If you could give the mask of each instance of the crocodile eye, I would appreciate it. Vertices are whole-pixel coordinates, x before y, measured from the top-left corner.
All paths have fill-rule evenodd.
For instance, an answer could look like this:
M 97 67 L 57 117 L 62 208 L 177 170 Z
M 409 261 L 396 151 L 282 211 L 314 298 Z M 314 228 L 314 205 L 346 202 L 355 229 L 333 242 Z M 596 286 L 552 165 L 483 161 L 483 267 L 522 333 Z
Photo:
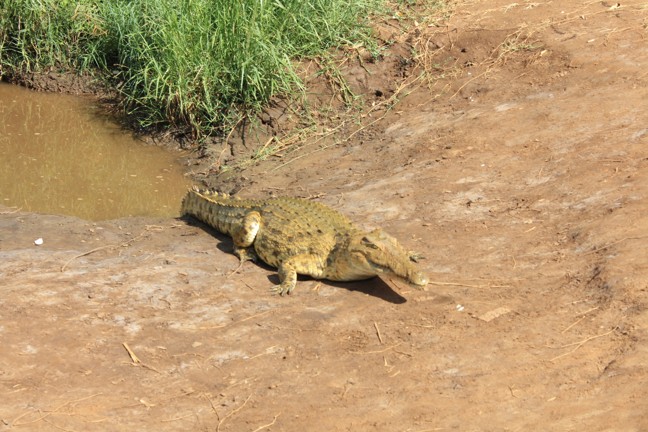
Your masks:
M 363 245 L 373 249 L 379 249 L 379 247 L 374 243 L 370 240 L 368 238 L 364 237 L 362 240 Z

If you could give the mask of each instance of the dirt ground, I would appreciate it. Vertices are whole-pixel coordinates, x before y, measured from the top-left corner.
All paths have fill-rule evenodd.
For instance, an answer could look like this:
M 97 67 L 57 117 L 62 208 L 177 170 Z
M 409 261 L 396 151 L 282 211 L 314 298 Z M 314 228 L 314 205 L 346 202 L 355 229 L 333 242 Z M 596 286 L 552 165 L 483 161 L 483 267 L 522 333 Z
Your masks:
M 648 431 L 648 180 L 648 5 L 644 2 L 561 1 L 532 3 L 493 0 L 457 3 L 444 28 L 425 26 L 403 34 L 393 27 L 394 51 L 413 44 L 440 76 L 435 82 L 415 81 L 418 72 L 397 56 L 350 70 L 355 90 L 375 95 L 377 103 L 397 91 L 398 77 L 410 78 L 395 108 L 371 112 L 362 128 L 331 136 L 316 147 L 306 147 L 295 157 L 272 158 L 245 171 L 241 196 L 260 197 L 270 194 L 311 196 L 340 210 L 365 227 L 381 226 L 427 258 L 420 265 L 433 281 L 422 291 L 392 279 L 341 284 L 302 279 L 291 297 L 272 296 L 269 289 L 276 280 L 274 270 L 247 263 L 237 274 L 230 241 L 198 224 L 183 220 L 126 219 L 96 223 L 65 217 L 18 213 L 5 208 L 0 217 L 0 345 L 0 430 L 109 431 L 113 430 L 272 431 L 465 431 Z

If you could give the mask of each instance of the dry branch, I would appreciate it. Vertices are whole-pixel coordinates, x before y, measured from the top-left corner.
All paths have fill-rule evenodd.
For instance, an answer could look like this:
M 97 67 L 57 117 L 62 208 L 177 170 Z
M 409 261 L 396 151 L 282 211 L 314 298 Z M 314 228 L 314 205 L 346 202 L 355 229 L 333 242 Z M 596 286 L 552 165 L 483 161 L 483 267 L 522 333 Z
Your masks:
M 380 344 L 382 344 L 384 343 L 379 329 L 377 324 L 374 320 L 373 326 L 374 325 L 378 339 L 379 339 Z
M 562 346 L 561 348 L 571 347 L 575 345 L 575 348 L 567 352 L 562 354 L 555 357 L 549 360 L 553 362 L 558 359 L 568 355 L 576 351 L 586 343 L 590 341 L 601 337 L 606 336 L 614 332 L 618 327 L 614 327 L 613 329 L 605 333 L 589 337 L 581 341 L 568 344 Z
M 142 362 L 137 356 L 130 348 L 126 342 L 121 343 L 131 358 L 132 362 L 131 364 L 135 366 L 140 366 L 158 373 L 161 374 L 161 372 L 155 368 L 147 364 Z
M 561 331 L 561 333 L 564 333 L 576 325 L 583 320 L 586 316 L 589 313 L 599 309 L 598 305 L 597 307 L 592 308 L 581 314 L 583 316 L 576 321 Z
M 127 241 L 117 245 L 109 245 L 98 247 L 89 251 L 79 254 L 71 258 L 63 264 L 63 265 L 59 271 L 64 272 L 68 265 L 74 260 L 81 257 L 86 256 L 98 251 L 106 249 L 116 249 L 120 247 L 126 247 L 130 245 L 137 240 L 143 237 L 146 231 L 149 231 L 148 227 L 144 232 L 133 238 Z M 152 228 L 151 230 L 156 230 Z
M 275 415 L 273 421 L 265 425 L 260 426 L 252 432 L 257 432 L 261 430 L 269 427 L 275 424 L 275 423 L 277 419 L 280 415 L 281 413 Z
M 216 431 L 220 432 L 220 428 L 223 422 L 228 418 L 242 409 L 247 403 L 252 396 L 252 394 L 250 394 L 242 404 L 238 407 L 229 412 L 226 416 L 219 420 Z
M 22 426 L 32 424 L 40 421 L 44 421 L 49 416 L 56 413 L 64 407 L 84 401 L 103 394 L 101 393 L 97 393 L 95 394 L 78 399 L 66 402 L 62 404 L 50 411 L 47 411 L 46 414 L 42 415 L 37 419 L 24 422 L 18 423 L 18 420 L 22 418 L 31 413 L 31 411 L 22 414 L 14 419 L 11 423 L 12 426 Z M 39 413 L 41 412 L 39 409 Z

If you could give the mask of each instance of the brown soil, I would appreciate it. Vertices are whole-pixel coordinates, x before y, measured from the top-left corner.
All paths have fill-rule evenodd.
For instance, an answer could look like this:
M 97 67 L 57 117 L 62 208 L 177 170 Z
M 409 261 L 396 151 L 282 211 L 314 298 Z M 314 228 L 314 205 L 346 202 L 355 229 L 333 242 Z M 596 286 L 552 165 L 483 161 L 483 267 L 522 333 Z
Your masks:
M 61 73 L 51 71 L 46 73 L 35 73 L 23 74 L 19 76 L 2 76 L 6 81 L 14 84 L 18 84 L 33 90 L 78 95 L 90 95 L 88 94 L 100 95 L 107 98 L 112 96 L 107 93 L 105 88 L 98 80 L 88 74 L 80 75 Z
M 344 212 L 367 228 L 378 224 L 427 257 L 421 264 L 433 280 L 424 292 L 391 280 L 338 284 L 302 279 L 292 297 L 270 296 L 269 287 L 276 282 L 273 270 L 247 263 L 237 274 L 229 240 L 188 221 L 133 219 L 94 223 L 63 217 L 4 212 L 0 217 L 0 272 L 3 281 L 0 316 L 0 430 L 149 430 L 272 431 L 595 430 L 639 431 L 648 429 L 648 167 L 648 82 L 647 7 L 643 2 L 518 2 L 493 0 L 458 4 L 445 28 L 424 26 L 402 35 L 393 27 L 394 51 L 413 44 L 442 78 L 433 82 L 416 81 L 417 73 L 403 57 L 348 69 L 357 89 L 376 96 L 376 104 L 396 91 L 404 76 L 409 84 L 392 110 L 376 109 L 361 130 L 353 123 L 320 142 L 254 166 L 235 179 L 245 196 L 276 194 L 312 196 Z

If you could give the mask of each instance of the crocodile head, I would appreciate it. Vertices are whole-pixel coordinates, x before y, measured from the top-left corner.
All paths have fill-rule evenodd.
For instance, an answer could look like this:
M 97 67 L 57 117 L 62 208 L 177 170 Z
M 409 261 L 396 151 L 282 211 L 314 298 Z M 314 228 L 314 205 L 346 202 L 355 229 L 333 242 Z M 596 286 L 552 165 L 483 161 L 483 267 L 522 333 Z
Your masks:
M 415 285 L 423 286 L 428 283 L 428 279 L 426 275 L 416 269 L 411 258 L 411 254 L 404 250 L 395 238 L 387 234 L 379 229 L 357 236 L 351 240 L 349 247 L 349 252 L 353 262 L 353 266 L 360 272 L 363 271 L 369 274 L 375 275 L 380 274 L 391 274 L 402 278 Z

